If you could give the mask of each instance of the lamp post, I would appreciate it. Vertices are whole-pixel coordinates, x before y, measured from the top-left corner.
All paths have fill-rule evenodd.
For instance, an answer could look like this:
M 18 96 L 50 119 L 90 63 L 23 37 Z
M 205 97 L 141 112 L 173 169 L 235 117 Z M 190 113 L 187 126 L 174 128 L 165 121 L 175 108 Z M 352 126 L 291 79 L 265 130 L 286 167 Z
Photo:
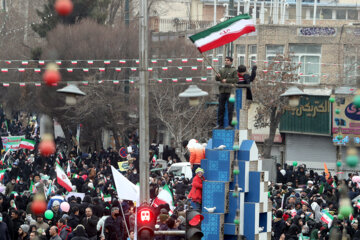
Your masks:
M 204 91 L 197 87 L 197 85 L 190 85 L 185 91 L 179 94 L 179 97 L 184 98 L 189 98 L 189 105 L 192 106 L 196 106 L 198 105 L 200 101 L 199 100 L 200 97 L 208 96 L 208 93 Z
M 64 93 L 66 96 L 65 101 L 67 105 L 75 105 L 77 101 L 77 97 L 80 96 L 85 96 L 86 94 L 79 89 L 76 85 L 71 84 L 63 88 L 57 90 L 57 92 L 62 93 Z
M 280 97 L 286 97 L 288 98 L 288 102 L 289 106 L 293 107 L 297 107 L 299 105 L 301 96 L 308 95 L 301 90 L 295 86 L 293 86 L 288 89 L 282 94 L 281 93 Z

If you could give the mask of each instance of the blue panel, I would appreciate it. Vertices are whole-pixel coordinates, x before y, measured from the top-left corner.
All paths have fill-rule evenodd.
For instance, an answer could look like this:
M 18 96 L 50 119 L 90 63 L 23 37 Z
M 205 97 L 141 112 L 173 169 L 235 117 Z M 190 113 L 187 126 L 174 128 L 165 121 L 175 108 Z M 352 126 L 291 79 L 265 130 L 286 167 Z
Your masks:
M 208 166 L 208 160 L 206 159 L 202 159 L 201 162 L 201 167 L 204 171 L 204 176 L 206 180 L 208 180 L 207 177 L 209 171 Z
M 227 184 L 229 183 L 221 182 L 205 181 L 204 183 L 203 181 L 202 200 L 202 207 L 206 207 L 209 208 L 216 207 L 216 209 L 214 213 L 225 213 L 226 209 L 225 207 L 227 204 L 225 198 L 228 193 L 227 190 L 228 192 Z M 207 212 L 207 210 L 203 208 L 201 212 Z
M 240 193 L 238 197 L 233 197 L 233 192 L 229 192 L 229 213 L 225 214 L 225 218 L 224 222 L 227 223 L 234 223 L 234 220 L 236 216 L 236 211 L 239 207 L 240 209 Z
M 213 142 L 212 138 L 210 138 L 207 144 L 206 149 L 212 149 L 213 147 L 212 146 L 212 142 Z
M 213 148 L 216 148 L 220 146 L 220 145 L 224 145 L 227 147 L 224 149 L 229 150 L 233 150 L 234 141 L 235 131 L 233 130 L 226 130 L 220 129 L 217 129 L 213 130 L 213 145 L 212 143 Z
M 239 225 L 237 225 L 233 223 L 225 223 L 224 226 L 224 234 L 229 235 L 237 235 L 239 231 Z
M 259 202 L 260 200 L 260 184 L 261 172 L 249 172 L 249 192 L 245 193 L 245 202 Z
M 238 155 L 238 159 L 241 160 L 249 161 L 250 159 L 250 153 L 251 147 L 256 143 L 252 140 L 245 140 L 243 141 L 242 141 Z
M 208 150 L 210 149 L 206 150 L 207 165 L 203 167 L 206 167 L 207 171 L 205 171 L 205 179 L 211 181 L 220 181 L 227 182 L 231 181 L 231 166 L 230 157 L 231 151 L 227 150 Z
M 242 189 L 240 192 L 244 192 L 245 190 L 245 184 L 248 179 L 246 179 L 246 173 L 245 175 L 246 167 L 246 161 L 238 161 L 239 165 L 239 175 L 234 175 L 234 179 L 233 182 L 230 182 L 229 187 L 230 190 L 234 190 L 235 185 L 236 181 L 236 177 L 237 179 L 239 187 Z
M 267 228 L 268 214 L 266 213 L 260 213 L 259 222 L 259 227 L 264 227 L 263 231 L 261 232 L 267 232 Z M 271 221 L 270 218 L 269 221 Z
M 254 225 L 255 221 L 255 204 L 245 202 L 244 205 L 244 234 L 248 240 L 254 240 L 255 238 L 255 229 Z
M 201 227 L 203 234 L 204 232 L 204 237 L 201 239 L 208 240 L 220 239 L 223 234 L 223 233 L 221 230 L 221 224 L 222 226 L 221 218 L 222 214 L 206 213 L 202 213 L 202 214 L 204 217 L 203 221 L 201 223 Z
M 235 109 L 237 117 L 238 124 L 235 127 L 235 129 L 239 129 L 239 124 L 241 124 L 240 121 L 240 110 L 242 107 L 242 91 L 243 93 L 242 89 L 237 89 L 236 92 L 236 96 Z

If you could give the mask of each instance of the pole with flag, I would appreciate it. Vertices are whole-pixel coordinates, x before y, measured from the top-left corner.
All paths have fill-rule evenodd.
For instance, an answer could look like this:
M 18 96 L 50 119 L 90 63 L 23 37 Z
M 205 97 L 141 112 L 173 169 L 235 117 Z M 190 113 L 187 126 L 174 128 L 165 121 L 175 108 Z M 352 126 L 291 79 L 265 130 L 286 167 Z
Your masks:
M 254 23 L 249 14 L 243 14 L 229 19 L 199 33 L 193 35 L 189 37 L 190 39 L 195 45 L 208 63 L 210 63 L 206 57 L 202 53 L 232 42 L 241 36 L 255 31 L 255 27 Z M 216 71 L 211 64 L 210 65 L 216 73 Z

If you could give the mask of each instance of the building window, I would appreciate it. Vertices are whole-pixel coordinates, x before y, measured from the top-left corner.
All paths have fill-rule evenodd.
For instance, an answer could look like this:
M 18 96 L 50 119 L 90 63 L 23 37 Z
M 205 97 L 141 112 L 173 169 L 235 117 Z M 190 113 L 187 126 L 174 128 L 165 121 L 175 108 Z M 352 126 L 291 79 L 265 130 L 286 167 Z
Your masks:
M 236 50 L 237 48 L 237 64 L 240 65 L 245 65 L 245 61 L 246 51 L 245 45 L 237 45 Z
M 347 19 L 350 20 L 358 20 L 358 10 L 348 10 L 348 15 Z
M 321 9 L 320 18 L 323 19 L 332 19 L 332 9 Z
M 320 83 L 321 49 L 321 45 L 305 44 L 291 44 L 289 47 L 289 51 L 293 56 L 293 60 L 299 64 L 301 61 L 301 66 L 298 71 L 300 75 L 300 83 L 307 84 L 318 84 Z
M 248 48 L 248 65 L 250 68 L 255 65 L 256 65 L 257 55 L 257 46 L 255 45 L 249 45 Z
M 276 55 L 283 55 L 284 53 L 284 46 L 282 45 L 266 45 L 266 59 L 267 61 L 271 61 L 272 59 L 276 57 Z
M 344 72 L 345 80 L 346 84 L 356 84 L 356 80 L 360 74 L 360 70 L 358 66 L 360 63 L 360 46 L 349 45 L 345 45 L 344 58 Z
M 336 19 L 346 19 L 346 10 L 336 10 Z

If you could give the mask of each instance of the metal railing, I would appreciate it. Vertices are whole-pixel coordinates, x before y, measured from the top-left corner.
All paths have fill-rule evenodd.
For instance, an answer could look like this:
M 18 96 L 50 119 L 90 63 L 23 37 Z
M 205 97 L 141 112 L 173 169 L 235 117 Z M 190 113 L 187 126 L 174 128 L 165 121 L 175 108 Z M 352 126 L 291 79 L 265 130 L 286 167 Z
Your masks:
M 159 32 L 177 32 L 189 30 L 202 29 L 208 28 L 214 25 L 212 21 L 195 21 L 181 20 L 177 18 L 171 19 L 161 19 L 155 18 L 157 19 L 152 19 L 151 22 L 150 28 L 152 31 Z

